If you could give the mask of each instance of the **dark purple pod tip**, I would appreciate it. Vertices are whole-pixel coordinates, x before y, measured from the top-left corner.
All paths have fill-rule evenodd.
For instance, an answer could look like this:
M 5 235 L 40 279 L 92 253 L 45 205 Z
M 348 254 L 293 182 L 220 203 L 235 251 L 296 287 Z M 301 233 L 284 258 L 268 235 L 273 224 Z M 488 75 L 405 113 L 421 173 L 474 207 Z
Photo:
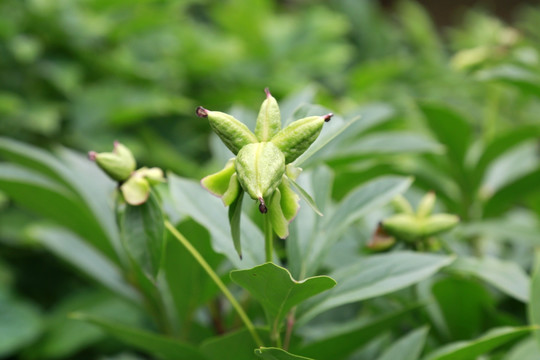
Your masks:
M 333 113 L 330 113 L 324 116 L 323 117 L 325 122 L 329 122 L 330 120 L 334 115 Z
M 267 86 L 264 90 L 268 98 L 269 96 L 270 98 L 271 94 L 268 87 Z
M 200 106 L 196 109 L 196 113 L 198 117 L 205 118 L 208 116 L 208 110 L 204 108 L 201 106 Z
M 259 198 L 260 203 L 259 206 L 259 210 L 262 214 L 266 214 L 268 210 L 265 203 L 263 198 L 261 198 L 263 197 Z

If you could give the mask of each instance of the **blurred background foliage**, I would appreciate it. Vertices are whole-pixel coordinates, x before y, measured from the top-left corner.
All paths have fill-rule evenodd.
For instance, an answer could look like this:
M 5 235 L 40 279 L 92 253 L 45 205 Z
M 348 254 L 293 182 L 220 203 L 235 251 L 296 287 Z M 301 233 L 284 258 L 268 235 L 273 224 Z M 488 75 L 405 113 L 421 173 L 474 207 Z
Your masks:
M 130 146 L 141 165 L 158 166 L 187 177 L 200 178 L 221 163 L 215 159 L 225 155 L 213 152 L 208 124 L 194 116 L 196 106 L 245 114 L 256 112 L 267 86 L 278 100 L 286 99 L 292 104 L 317 103 L 349 119 L 361 113 L 357 132 L 322 153 L 311 165 L 324 162 L 336 173 L 332 197 L 338 201 L 357 186 L 381 174 L 415 175 L 418 190 L 435 190 L 445 207 L 464 219 L 463 234 L 481 251 L 478 240 L 484 232 L 511 239 L 518 224 L 523 237 L 538 245 L 533 233 L 539 229 L 540 199 L 540 165 L 538 144 L 540 116 L 540 7 L 531 5 L 514 6 L 504 20 L 492 14 L 487 4 L 448 14 L 440 24 L 419 3 L 411 1 L 383 2 L 364 0 L 311 1 L 231 0 L 224 1 L 184 0 L 0 0 L 0 135 L 48 149 L 63 146 L 84 152 L 109 150 L 115 138 Z M 115 353 L 120 347 L 98 331 L 86 328 L 72 341 L 53 342 L 52 337 L 64 338 L 78 331 L 71 322 L 54 328 L 56 332 L 43 339 L 44 328 L 63 322 L 71 309 L 88 308 L 90 313 L 106 316 L 121 315 L 124 322 L 137 322 L 138 313 L 110 294 L 93 288 L 87 280 L 50 255 L 27 234 L 27 225 L 43 218 L 15 204 L 10 197 L 0 193 L 0 308 L 13 307 L 9 314 L 0 311 L 0 334 L 12 333 L 12 338 L 0 337 L 0 357 L 12 355 L 25 348 L 24 358 L 96 358 L 96 354 Z M 528 270 L 531 265 L 523 246 L 513 244 L 517 250 L 506 255 Z M 2 329 L 2 316 L 18 316 L 21 328 Z M 502 250 L 487 246 L 487 251 L 499 254 Z M 486 227 L 492 218 L 500 227 Z M 446 127 L 433 119 L 446 118 Z M 523 308 L 513 314 L 522 319 Z M 129 354 L 116 359 L 132 359 Z

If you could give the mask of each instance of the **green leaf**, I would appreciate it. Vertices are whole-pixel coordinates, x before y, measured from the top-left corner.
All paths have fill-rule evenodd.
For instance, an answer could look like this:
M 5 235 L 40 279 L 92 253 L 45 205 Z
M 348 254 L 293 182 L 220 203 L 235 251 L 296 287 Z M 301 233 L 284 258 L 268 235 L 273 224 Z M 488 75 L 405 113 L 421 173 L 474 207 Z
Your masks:
M 322 212 L 320 211 L 312 197 L 310 196 L 308 192 L 303 189 L 300 185 L 293 180 L 289 178 L 289 182 L 296 191 L 307 204 L 311 207 L 314 212 L 320 216 L 323 216 Z
M 529 323 L 534 326 L 540 327 L 540 250 L 536 249 L 535 254 L 534 265 L 532 273 L 532 280 L 530 285 L 531 293 L 530 300 L 528 304 L 528 315 Z M 537 329 L 533 334 L 536 340 L 538 346 L 540 347 L 540 330 Z
M 491 163 L 507 151 L 529 139 L 537 139 L 540 135 L 540 126 L 533 124 L 529 125 L 523 125 L 513 129 L 509 129 L 503 132 L 486 144 L 481 156 L 475 164 L 474 173 L 475 174 L 472 178 L 476 183 L 477 187 L 482 180 L 486 170 Z
M 65 229 L 59 227 L 53 226 L 34 225 L 28 229 L 27 234 L 30 238 L 36 240 L 57 256 L 103 286 L 117 294 L 136 303 L 140 303 L 141 299 L 139 295 L 124 279 L 121 270 L 107 258 L 86 243 L 78 236 Z
M 350 159 L 365 156 L 374 156 L 384 154 L 423 153 L 431 153 L 442 154 L 445 150 L 440 144 L 423 136 L 418 135 L 414 133 L 393 131 L 394 132 L 383 132 L 365 136 L 351 143 L 340 144 L 340 147 L 327 158 L 332 160 L 345 158 Z
M 384 332 L 393 327 L 413 310 L 418 308 L 418 306 L 413 306 L 380 316 L 374 319 L 361 319 L 350 321 L 344 324 L 331 325 L 327 324 L 308 326 L 300 328 L 300 333 L 306 337 L 314 338 L 314 336 L 309 334 L 315 333 L 315 339 L 311 339 L 309 343 L 298 348 L 292 348 L 293 352 L 320 359 L 339 359 L 343 358 L 360 348 Z
M 201 352 L 210 360 L 223 360 L 226 353 L 227 358 L 237 360 L 255 360 L 254 350 L 257 346 L 248 330 L 246 328 L 238 331 L 233 332 L 217 337 L 209 338 L 202 343 L 200 347 Z M 256 330 L 259 335 L 262 336 L 263 342 L 269 342 L 268 330 L 257 328 Z
M 95 236 L 101 238 L 101 242 L 109 242 L 108 246 L 114 248 L 117 254 L 121 254 L 121 246 L 117 228 L 114 218 L 114 213 L 110 205 L 110 196 L 116 186 L 98 167 L 85 157 L 70 150 L 61 147 L 57 148 L 58 158 L 43 150 L 8 138 L 0 137 L 0 155 L 8 160 L 38 172 L 51 179 L 59 181 L 75 193 L 82 207 L 87 207 L 89 212 L 93 214 L 93 222 L 97 222 L 100 226 L 98 230 L 88 232 L 84 238 Z M 107 250 L 105 253 L 117 262 L 118 255 Z
M 377 360 L 394 360 L 398 359 L 403 360 L 417 360 L 419 359 L 426 340 L 427 335 L 429 330 L 428 327 L 422 327 L 406 335 L 391 345 Z
M 470 339 L 478 335 L 482 332 L 486 325 L 490 323 L 490 319 L 495 311 L 494 301 L 492 296 L 484 286 L 475 280 L 466 279 L 461 277 L 448 277 L 436 281 L 431 288 L 431 291 L 438 307 L 444 319 L 445 327 L 447 328 L 452 340 L 461 340 Z
M 531 327 L 502 327 L 498 328 L 492 329 L 477 339 L 470 341 L 463 341 L 450 344 L 442 347 L 427 355 L 423 360 L 450 360 L 473 359 L 494 349 L 500 346 L 525 335 L 534 329 Z
M 121 221 L 122 239 L 127 252 L 136 265 L 141 267 L 142 271 L 151 278 L 155 278 L 159 272 L 163 256 L 165 237 L 164 216 L 162 212 L 161 205 L 155 193 L 151 192 L 147 202 L 141 205 L 135 206 L 127 205 L 124 212 L 121 216 Z
M 386 177 L 381 177 L 362 185 L 350 193 L 337 207 L 323 227 L 327 233 L 338 234 L 342 232 L 344 228 L 368 213 L 373 210 L 381 207 L 392 200 L 396 196 L 404 192 L 413 183 L 411 178 L 388 176 Z
M 290 223 L 290 235 L 286 242 L 288 261 L 288 268 L 295 278 L 301 279 L 310 275 L 315 274 L 315 271 L 307 272 L 315 267 L 308 269 L 308 254 L 312 251 L 310 247 L 317 239 L 322 242 L 324 238 L 315 238 L 322 223 L 314 212 L 306 209 L 302 210 L 305 200 L 300 203 L 301 209 L 296 216 L 295 220 Z M 311 171 L 307 171 L 300 176 L 299 180 L 303 188 L 309 189 L 320 204 L 322 210 L 329 209 L 333 179 L 333 173 L 328 167 L 322 166 L 318 166 Z
M 447 147 L 448 155 L 458 166 L 462 166 L 471 140 L 471 129 L 468 121 L 462 115 L 447 107 L 439 104 L 431 103 L 421 103 L 419 106 L 426 119 L 427 123 L 434 134 L 441 143 Z
M 491 197 L 484 206 L 485 217 L 491 217 L 496 216 L 506 211 L 511 207 L 515 205 L 516 202 L 525 199 L 530 194 L 538 191 L 538 183 L 540 183 L 540 169 L 536 170 L 516 179 L 498 190 L 498 192 Z
M 477 79 L 481 81 L 496 81 L 512 85 L 517 87 L 524 92 L 539 96 L 540 96 L 540 76 L 536 73 L 515 65 L 505 64 L 478 72 Z
M 169 187 L 174 204 L 178 212 L 189 216 L 197 222 L 205 227 L 211 233 L 213 247 L 216 252 L 223 254 L 233 263 L 236 268 L 244 268 L 251 267 L 264 262 L 264 242 L 262 233 L 256 225 L 246 216 L 243 218 L 241 230 L 241 238 L 251 240 L 244 243 L 242 249 L 242 259 L 240 260 L 232 242 L 230 238 L 230 227 L 225 209 L 219 199 L 211 195 L 196 182 L 179 177 L 173 174 L 169 174 L 168 178 L 169 182 Z
M 6 289 L 2 288 L 0 282 L 0 358 L 8 358 L 19 350 L 23 349 L 38 338 L 42 331 L 42 318 L 37 308 L 32 304 L 23 300 L 14 298 Z
M 254 268 L 245 270 L 237 270 L 230 273 L 231 279 L 236 283 L 248 290 L 255 299 L 261 303 L 267 317 L 268 322 L 273 333 L 278 332 L 281 326 L 282 321 L 290 310 L 307 299 L 315 295 L 325 291 L 335 286 L 336 282 L 331 278 L 327 276 L 319 276 L 308 278 L 300 282 L 293 279 L 289 271 L 272 263 L 265 263 Z
M 537 360 L 538 356 L 540 352 L 540 346 L 533 336 L 531 336 L 523 340 L 516 345 L 510 350 L 508 354 L 506 354 L 503 360 Z
M 153 354 L 161 358 L 169 360 L 204 360 L 205 358 L 196 348 L 188 344 L 156 334 L 136 328 L 130 327 L 106 320 L 102 318 L 82 313 L 73 313 L 72 318 L 83 321 L 88 322 L 97 326 L 112 336 L 124 343 L 147 353 Z
M 459 257 L 448 269 L 448 270 L 475 276 L 480 279 L 487 282 L 508 295 L 525 303 L 529 301 L 529 295 L 530 291 L 529 286 L 530 280 L 526 273 L 520 266 L 513 262 L 506 261 L 487 256 L 481 259 L 470 257 Z
M 376 255 L 365 258 L 359 258 L 355 263 L 338 270 L 330 275 L 335 278 L 338 284 L 334 289 L 326 294 L 320 295 L 305 304 L 299 317 L 299 323 L 303 324 L 323 312 L 339 306 L 379 296 L 399 290 L 416 283 L 433 275 L 443 267 L 449 265 L 455 257 L 411 252 L 396 252 L 387 254 Z
M 412 184 L 412 179 L 401 177 L 387 176 L 375 179 L 366 184 L 360 186 L 354 190 L 336 206 L 332 212 L 327 214 L 319 229 L 308 241 L 303 243 L 302 250 L 301 261 L 304 263 L 306 274 L 310 274 L 315 273 L 317 268 L 321 264 L 332 245 L 340 238 L 349 225 L 375 210 L 383 206 L 390 201 L 397 195 L 405 191 Z
M 25 354 L 30 358 L 40 359 L 59 358 L 75 358 L 76 353 L 89 346 L 105 339 L 106 335 L 101 330 L 90 324 L 68 318 L 68 315 L 74 311 L 81 311 L 96 316 L 100 316 L 112 320 L 135 325 L 141 322 L 142 318 L 140 309 L 120 299 L 115 295 L 102 290 L 98 291 L 86 291 L 67 296 L 50 311 L 47 320 L 47 330 L 36 344 L 26 349 Z
M 267 360 L 313 360 L 308 358 L 301 356 L 294 355 L 284 350 L 279 348 L 262 347 L 255 350 L 255 354 L 260 358 Z
M 352 125 L 360 119 L 360 116 L 355 117 L 350 120 L 346 121 L 338 116 L 334 116 L 324 127 L 317 139 L 313 143 L 307 150 L 294 161 L 294 166 L 298 167 L 300 166 L 314 156 L 320 150 L 350 127 Z M 324 115 L 324 112 L 320 113 Z
M 112 259 L 116 258 L 115 252 L 97 221 L 80 200 L 68 189 L 59 183 L 32 170 L 13 164 L 0 163 L 0 189 L 23 206 L 70 229 L 75 232 Z
M 193 314 L 198 308 L 212 299 L 218 291 L 217 287 L 200 265 L 178 240 L 167 232 L 168 236 L 164 262 L 164 272 L 175 308 L 175 312 L 181 325 L 180 333 L 191 340 L 194 334 L 192 324 Z M 213 269 L 218 269 L 225 258 L 213 251 L 209 234 L 206 229 L 191 219 L 187 219 L 178 225 L 177 229 L 184 234 L 190 234 L 188 241 L 193 245 Z
M 228 214 L 229 223 L 231 231 L 231 235 L 233 242 L 235 248 L 241 260 L 242 258 L 241 233 L 240 224 L 241 220 L 242 208 L 242 204 L 244 195 L 244 191 L 240 191 L 240 192 L 236 198 L 229 207 Z

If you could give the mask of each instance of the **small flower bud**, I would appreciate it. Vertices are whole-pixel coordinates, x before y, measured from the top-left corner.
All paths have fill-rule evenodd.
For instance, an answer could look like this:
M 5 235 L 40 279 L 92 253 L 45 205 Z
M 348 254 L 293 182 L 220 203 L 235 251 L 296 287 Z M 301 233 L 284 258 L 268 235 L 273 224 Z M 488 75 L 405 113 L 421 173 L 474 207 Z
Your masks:
M 113 151 L 111 152 L 97 153 L 93 151 L 88 153 L 90 160 L 95 161 L 99 167 L 113 179 L 120 182 L 127 180 L 135 169 L 136 163 L 134 158 L 130 150 L 119 142 L 115 142 Z

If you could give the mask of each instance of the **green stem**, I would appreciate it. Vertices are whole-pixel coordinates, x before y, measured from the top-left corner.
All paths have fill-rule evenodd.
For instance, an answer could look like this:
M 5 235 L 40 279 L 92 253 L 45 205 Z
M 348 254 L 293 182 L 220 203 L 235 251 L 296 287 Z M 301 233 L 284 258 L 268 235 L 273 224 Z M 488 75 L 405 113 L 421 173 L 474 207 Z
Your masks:
M 273 262 L 273 240 L 274 238 L 272 226 L 269 214 L 265 214 L 263 215 L 264 219 L 264 226 L 263 228 L 264 230 L 265 246 L 266 262 Z
M 253 338 L 258 347 L 262 347 L 263 343 L 257 333 L 253 324 L 247 315 L 232 294 L 225 285 L 220 278 L 196 249 L 192 245 L 167 219 L 164 224 L 171 233 L 190 253 L 206 272 L 220 289 L 230 302 L 234 309 L 235 309 Z

